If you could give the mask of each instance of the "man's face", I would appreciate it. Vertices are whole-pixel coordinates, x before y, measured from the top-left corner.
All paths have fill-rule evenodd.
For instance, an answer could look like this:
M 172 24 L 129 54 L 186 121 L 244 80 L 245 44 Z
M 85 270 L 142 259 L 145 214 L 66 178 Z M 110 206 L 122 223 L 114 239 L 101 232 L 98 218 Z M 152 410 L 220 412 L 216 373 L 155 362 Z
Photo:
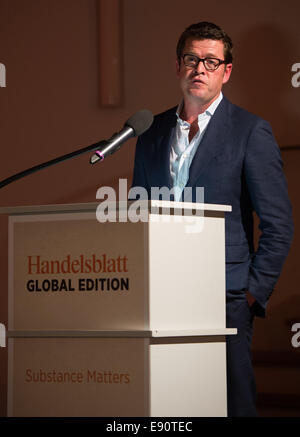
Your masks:
M 186 102 L 209 106 L 218 96 L 222 88 L 222 85 L 228 81 L 232 70 L 232 64 L 222 64 L 214 71 L 207 71 L 204 66 L 203 62 L 200 62 L 197 68 L 185 66 L 181 57 L 180 63 L 176 60 L 176 71 L 184 97 Z M 209 57 L 224 60 L 224 46 L 223 41 L 206 39 L 204 40 L 196 40 L 191 38 L 186 41 L 184 49 L 182 54 L 190 54 L 195 55 L 200 58 L 205 58 Z

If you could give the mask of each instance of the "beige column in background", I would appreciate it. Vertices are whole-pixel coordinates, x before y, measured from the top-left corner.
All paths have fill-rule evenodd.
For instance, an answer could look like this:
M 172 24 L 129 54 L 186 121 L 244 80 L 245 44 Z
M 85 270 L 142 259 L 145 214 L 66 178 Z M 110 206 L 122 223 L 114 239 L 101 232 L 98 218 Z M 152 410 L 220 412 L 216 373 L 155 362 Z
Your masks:
M 99 73 L 100 77 L 99 81 L 100 105 L 103 106 L 115 107 L 120 106 L 122 98 L 121 81 L 121 7 L 120 0 L 99 0 L 99 23 Z

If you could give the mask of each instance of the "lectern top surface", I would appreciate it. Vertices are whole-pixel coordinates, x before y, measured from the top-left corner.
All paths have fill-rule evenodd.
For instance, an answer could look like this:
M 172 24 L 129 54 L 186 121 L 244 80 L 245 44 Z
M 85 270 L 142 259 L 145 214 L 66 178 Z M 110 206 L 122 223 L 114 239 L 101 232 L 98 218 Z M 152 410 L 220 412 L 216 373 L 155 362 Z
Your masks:
M 212 328 L 210 329 L 198 329 L 176 330 L 175 329 L 163 330 L 158 329 L 152 330 L 75 330 L 9 330 L 7 334 L 8 338 L 83 338 L 141 338 L 160 337 L 164 338 L 171 337 L 211 337 L 227 335 L 237 335 L 237 328 Z
M 95 212 L 100 203 L 92 202 L 88 203 L 60 204 L 38 205 L 21 206 L 11 207 L 0 207 L 0 214 L 12 215 L 31 214 L 61 213 L 72 212 Z M 176 202 L 155 200 L 146 201 L 139 201 L 140 205 L 146 209 L 153 211 L 153 209 L 157 208 L 195 210 L 211 211 L 226 212 L 230 212 L 233 208 L 229 205 L 223 205 L 187 202 Z M 113 202 L 117 210 L 122 209 L 127 209 L 134 201 L 121 201 L 117 202 Z

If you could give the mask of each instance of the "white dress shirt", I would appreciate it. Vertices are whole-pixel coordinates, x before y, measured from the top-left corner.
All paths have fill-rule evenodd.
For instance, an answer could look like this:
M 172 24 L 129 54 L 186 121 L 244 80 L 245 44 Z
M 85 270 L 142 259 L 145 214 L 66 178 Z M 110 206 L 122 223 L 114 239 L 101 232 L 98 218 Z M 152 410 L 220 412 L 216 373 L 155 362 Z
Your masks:
M 215 111 L 223 97 L 222 91 L 217 99 L 202 113 L 198 115 L 198 124 L 199 130 L 189 143 L 190 123 L 187 122 L 181 119 L 179 115 L 182 109 L 183 101 L 178 107 L 176 112 L 177 118 L 177 125 L 172 139 L 170 159 L 170 169 L 174 190 L 174 200 L 177 201 L 181 200 L 182 193 L 189 179 L 189 171 L 192 160 L 203 137 L 205 130 Z

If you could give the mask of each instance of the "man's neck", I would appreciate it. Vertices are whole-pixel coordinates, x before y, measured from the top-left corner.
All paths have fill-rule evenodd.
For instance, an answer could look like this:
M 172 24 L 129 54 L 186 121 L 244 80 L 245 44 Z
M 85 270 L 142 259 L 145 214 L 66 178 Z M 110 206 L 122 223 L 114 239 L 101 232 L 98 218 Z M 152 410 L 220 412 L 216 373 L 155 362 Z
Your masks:
M 215 100 L 219 97 L 220 93 L 207 103 L 202 103 L 195 99 L 188 99 L 184 98 L 184 101 L 180 115 L 181 118 L 191 124 L 193 124 L 197 119 L 198 121 L 198 115 L 204 113 Z

